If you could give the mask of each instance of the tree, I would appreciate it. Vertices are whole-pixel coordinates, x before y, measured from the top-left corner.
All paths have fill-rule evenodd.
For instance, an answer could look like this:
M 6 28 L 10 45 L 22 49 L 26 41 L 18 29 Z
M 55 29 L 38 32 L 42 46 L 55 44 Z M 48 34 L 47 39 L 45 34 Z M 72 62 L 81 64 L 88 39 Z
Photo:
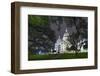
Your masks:
M 34 51 L 38 48 L 39 49 L 41 49 L 49 52 L 51 49 L 52 47 L 53 49 L 55 37 L 54 31 L 50 28 L 48 16 L 37 16 L 29 15 L 28 18 L 28 41 L 31 42 L 31 45 L 27 46 L 29 47 L 29 50 Z
M 75 51 L 76 53 L 81 50 L 76 48 L 79 46 L 77 45 L 79 41 L 80 42 L 83 38 L 86 38 L 86 40 L 88 35 L 86 34 L 88 34 L 87 29 L 87 18 L 81 17 L 72 17 L 71 20 L 71 25 L 74 26 L 75 26 L 77 32 L 73 32 L 70 36 L 69 34 L 68 41 L 70 41 L 70 42 L 74 48 L 75 49 L 76 49 Z M 69 49 L 68 47 L 67 49 Z M 81 49 L 81 46 L 80 47 Z M 71 48 L 70 47 L 70 49 L 71 49 Z

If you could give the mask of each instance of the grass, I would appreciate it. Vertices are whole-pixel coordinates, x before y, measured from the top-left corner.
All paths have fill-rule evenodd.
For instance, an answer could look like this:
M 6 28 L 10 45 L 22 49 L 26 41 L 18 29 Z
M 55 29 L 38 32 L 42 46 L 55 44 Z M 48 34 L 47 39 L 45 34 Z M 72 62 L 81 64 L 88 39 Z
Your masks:
M 43 55 L 39 55 L 29 54 L 28 56 L 28 60 L 47 60 L 60 59 L 77 59 L 84 58 L 88 58 L 88 53 L 86 51 L 85 53 L 81 53 L 75 54 L 76 53 L 71 53 L 57 54 L 53 54 Z

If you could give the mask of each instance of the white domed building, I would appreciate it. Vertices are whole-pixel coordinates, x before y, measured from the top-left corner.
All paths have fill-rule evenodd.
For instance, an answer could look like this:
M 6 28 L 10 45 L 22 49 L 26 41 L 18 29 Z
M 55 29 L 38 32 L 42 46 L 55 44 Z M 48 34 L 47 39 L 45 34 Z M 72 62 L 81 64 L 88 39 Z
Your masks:
M 69 35 L 69 33 L 67 31 L 66 29 L 66 33 L 65 31 L 63 38 L 61 39 L 60 35 L 55 44 L 55 46 L 54 51 L 55 49 L 57 53 L 63 53 L 67 52 L 66 48 L 72 46 L 70 42 L 67 40 Z

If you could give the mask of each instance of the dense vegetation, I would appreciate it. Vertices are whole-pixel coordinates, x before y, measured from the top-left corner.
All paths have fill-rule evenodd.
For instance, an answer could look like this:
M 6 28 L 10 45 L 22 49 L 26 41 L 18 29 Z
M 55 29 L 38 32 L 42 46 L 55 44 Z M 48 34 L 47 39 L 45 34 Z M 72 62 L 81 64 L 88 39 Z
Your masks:
M 28 37 L 29 45 L 29 51 L 34 52 L 35 53 L 37 48 L 40 49 L 47 50 L 45 51 L 50 51 L 50 50 L 54 45 L 55 38 L 54 31 L 50 29 L 48 17 L 46 16 L 35 16 L 29 15 L 28 19 L 29 17 L 28 21 L 29 21 L 28 25 L 29 23 L 28 28 L 29 31 L 28 32 L 29 39 Z

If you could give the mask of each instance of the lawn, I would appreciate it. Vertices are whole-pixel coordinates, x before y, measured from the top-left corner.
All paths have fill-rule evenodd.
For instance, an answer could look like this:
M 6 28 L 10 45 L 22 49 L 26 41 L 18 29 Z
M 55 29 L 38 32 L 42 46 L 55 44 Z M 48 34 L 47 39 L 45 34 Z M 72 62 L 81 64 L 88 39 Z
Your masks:
M 88 58 L 88 53 L 86 52 L 82 53 L 78 53 L 78 54 L 73 53 L 69 53 L 57 54 L 51 54 L 43 55 L 39 55 L 29 54 L 28 56 L 28 60 L 47 60 L 60 59 L 77 59 L 84 58 Z

